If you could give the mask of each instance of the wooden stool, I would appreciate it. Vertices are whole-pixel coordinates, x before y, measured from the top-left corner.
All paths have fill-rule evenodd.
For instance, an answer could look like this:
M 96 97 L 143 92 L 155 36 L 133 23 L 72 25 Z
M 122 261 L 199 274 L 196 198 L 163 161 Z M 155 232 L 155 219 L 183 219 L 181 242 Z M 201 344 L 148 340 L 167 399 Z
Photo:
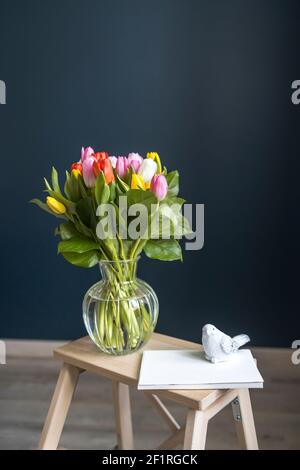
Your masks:
M 57 449 L 68 411 L 77 383 L 80 373 L 86 371 L 107 377 L 112 380 L 118 445 L 117 449 L 133 449 L 133 437 L 129 390 L 130 386 L 137 387 L 142 350 L 126 356 L 110 356 L 103 353 L 93 344 L 89 337 L 85 337 L 58 348 L 54 351 L 54 357 L 63 363 L 40 440 L 39 449 Z M 183 449 L 201 450 L 205 448 L 208 421 L 231 402 L 237 432 L 241 447 L 247 449 L 258 449 L 256 434 L 248 388 L 237 390 L 159 390 L 154 393 L 147 391 L 140 392 L 145 394 L 171 429 L 171 436 L 160 445 L 158 449 L 171 449 L 183 442 Z M 154 333 L 144 349 L 202 349 L 202 345 Z M 171 400 L 188 408 L 186 424 L 182 429 L 162 402 L 161 398 Z

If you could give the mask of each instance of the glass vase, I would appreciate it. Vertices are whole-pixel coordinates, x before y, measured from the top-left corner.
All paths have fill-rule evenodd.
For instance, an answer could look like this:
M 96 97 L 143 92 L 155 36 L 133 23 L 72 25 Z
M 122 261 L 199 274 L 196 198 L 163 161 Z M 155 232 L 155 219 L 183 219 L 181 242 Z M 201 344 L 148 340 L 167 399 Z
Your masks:
M 158 299 L 153 289 L 146 283 L 136 277 L 137 260 L 122 260 L 118 261 L 100 261 L 102 280 L 93 285 L 86 293 L 83 302 L 83 318 L 88 333 L 92 340 L 103 352 L 113 355 L 125 355 L 136 351 L 145 345 L 149 339 L 156 325 L 159 308 Z

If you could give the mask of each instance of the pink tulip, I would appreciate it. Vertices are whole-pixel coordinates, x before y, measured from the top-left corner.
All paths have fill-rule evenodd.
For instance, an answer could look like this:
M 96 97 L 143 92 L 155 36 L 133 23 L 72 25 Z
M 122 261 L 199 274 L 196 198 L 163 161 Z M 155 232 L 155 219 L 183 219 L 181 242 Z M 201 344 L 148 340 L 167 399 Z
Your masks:
M 85 159 L 93 155 L 94 154 L 94 150 L 90 147 L 85 148 L 83 147 L 82 146 L 81 153 L 81 162 L 84 162 Z
M 150 188 L 157 198 L 157 199 L 161 200 L 164 199 L 168 191 L 168 184 L 166 179 L 164 175 L 160 174 L 162 175 L 155 175 L 152 179 Z
M 127 158 L 123 156 L 118 156 L 116 164 L 116 171 L 118 175 L 122 178 L 124 177 L 128 169 L 128 165 Z
M 96 160 L 93 156 L 88 156 L 83 160 L 82 167 L 82 172 L 84 181 L 86 186 L 90 188 L 94 186 L 95 184 L 95 180 L 96 178 L 93 169 L 93 165 Z
M 129 153 L 127 159 L 128 163 L 128 167 L 130 167 L 131 166 L 134 170 L 136 172 L 138 171 L 143 160 L 143 158 L 137 153 Z

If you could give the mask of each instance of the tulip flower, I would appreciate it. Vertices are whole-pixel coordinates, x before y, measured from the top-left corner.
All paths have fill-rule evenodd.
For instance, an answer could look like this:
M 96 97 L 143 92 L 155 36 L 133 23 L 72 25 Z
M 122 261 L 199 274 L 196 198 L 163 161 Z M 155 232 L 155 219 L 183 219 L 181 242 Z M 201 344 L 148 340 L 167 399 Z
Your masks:
M 112 166 L 110 161 L 108 157 L 103 160 L 95 160 L 93 164 L 93 171 L 96 178 L 101 170 L 104 174 L 105 180 L 107 184 L 110 184 L 115 178 L 113 172 Z
M 77 175 L 79 174 L 82 174 L 82 163 L 78 162 L 77 163 L 73 163 L 71 167 L 71 168 L 72 173 L 74 169 L 75 171 L 76 169 Z
M 110 156 L 109 159 L 113 168 L 116 168 L 117 159 L 118 158 L 114 156 Z
M 153 152 L 148 152 L 147 154 L 147 158 L 154 160 L 157 164 L 157 173 L 162 173 L 162 167 L 160 158 L 158 154 L 159 153 Z
M 93 156 L 90 156 L 85 158 L 82 164 L 82 172 L 84 181 L 86 186 L 90 188 L 94 186 L 95 184 L 95 175 L 93 169 L 93 165 L 96 160 Z
M 73 169 L 71 173 L 72 173 L 73 176 L 77 179 L 79 178 L 77 177 L 81 174 L 82 174 L 79 170 L 75 169 Z
M 147 158 L 148 159 L 144 159 L 139 168 L 138 173 L 143 179 L 146 184 L 151 182 L 151 181 L 157 170 L 157 165 L 155 161 L 153 159 Z
M 140 189 L 145 191 L 147 189 L 146 186 L 146 185 L 143 179 L 140 175 L 134 173 L 133 175 L 132 173 L 131 185 L 131 189 Z
M 54 198 L 50 196 L 49 195 L 46 199 L 46 203 L 52 212 L 58 215 L 60 215 L 66 213 L 66 207 L 62 203 L 58 201 Z
M 129 153 L 127 159 L 128 163 L 128 167 L 132 167 L 136 173 L 138 171 L 143 159 L 138 153 Z
M 95 152 L 93 156 L 94 156 L 96 160 L 102 161 L 106 159 L 108 159 L 108 154 L 109 153 L 101 151 L 103 152 Z
M 116 170 L 118 175 L 122 178 L 124 177 L 128 169 L 128 165 L 127 158 L 123 156 L 119 156 L 117 159 L 116 166 Z
M 154 193 L 158 200 L 160 200 L 164 199 L 167 194 L 168 190 L 168 184 L 166 179 L 164 175 L 160 174 L 162 175 L 155 175 L 152 180 L 150 190 Z
M 82 146 L 81 153 L 81 162 L 83 163 L 85 159 L 93 155 L 94 154 L 94 150 L 90 147 L 85 148 L 83 147 Z

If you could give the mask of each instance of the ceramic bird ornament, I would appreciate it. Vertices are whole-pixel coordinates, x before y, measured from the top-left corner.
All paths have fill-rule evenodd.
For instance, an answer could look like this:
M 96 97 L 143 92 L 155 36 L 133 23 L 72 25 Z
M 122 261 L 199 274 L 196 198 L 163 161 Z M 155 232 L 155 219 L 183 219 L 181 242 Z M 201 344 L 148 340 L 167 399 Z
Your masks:
M 202 328 L 202 342 L 204 349 L 206 359 L 214 363 L 228 361 L 232 356 L 239 348 L 251 340 L 247 334 L 241 334 L 232 338 L 221 331 L 214 326 L 215 325 L 207 324 Z

